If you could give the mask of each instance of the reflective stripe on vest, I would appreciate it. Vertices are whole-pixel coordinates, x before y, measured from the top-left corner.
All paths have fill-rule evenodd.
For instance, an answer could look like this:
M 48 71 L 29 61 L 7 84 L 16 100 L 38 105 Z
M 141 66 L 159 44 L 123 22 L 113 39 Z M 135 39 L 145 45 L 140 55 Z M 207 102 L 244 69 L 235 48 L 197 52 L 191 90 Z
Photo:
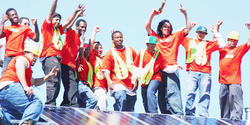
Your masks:
M 111 50 L 114 60 L 115 64 L 115 70 L 114 68 L 116 76 L 119 79 L 126 79 L 128 76 L 130 70 L 132 69 L 133 65 L 133 59 L 131 50 L 127 47 L 125 48 L 126 50 L 126 64 L 114 49 L 113 47 Z
M 92 88 L 93 84 L 93 69 L 91 65 L 87 60 L 86 62 L 87 64 L 89 69 L 88 73 L 88 77 L 87 81 L 89 85 L 90 88 Z
M 104 77 L 102 73 L 101 72 L 102 60 L 98 57 L 96 55 L 96 62 L 94 71 L 97 78 L 97 79 L 102 80 L 104 79 Z
M 52 42 L 53 40 L 54 46 L 57 50 L 62 50 L 62 46 L 63 46 L 61 35 L 59 29 L 54 27 L 54 32 Z
M 195 59 L 195 63 L 202 66 L 206 64 L 207 62 L 206 48 L 207 42 L 205 41 L 200 42 L 197 44 L 193 38 L 191 41 L 190 39 L 190 42 L 188 51 L 187 56 L 186 63 L 192 63 Z
M 142 69 L 141 76 L 140 75 L 139 80 L 142 86 L 143 85 L 148 85 L 154 73 L 154 68 L 155 60 L 156 60 L 158 56 L 160 51 L 156 51 L 151 59 L 146 65 L 143 69 L 142 66 L 143 62 L 143 58 L 145 51 L 146 50 L 142 50 L 141 53 L 140 57 L 139 68 Z

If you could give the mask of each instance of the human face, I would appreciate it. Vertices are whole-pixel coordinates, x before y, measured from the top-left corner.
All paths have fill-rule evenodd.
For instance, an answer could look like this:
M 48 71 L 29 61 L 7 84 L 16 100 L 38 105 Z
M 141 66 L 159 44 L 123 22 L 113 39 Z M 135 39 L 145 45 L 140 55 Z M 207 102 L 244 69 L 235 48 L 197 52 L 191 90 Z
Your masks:
M 202 40 L 204 39 L 207 34 L 208 33 L 198 31 L 197 33 L 196 31 L 197 35 L 197 39 Z
M 122 33 L 116 32 L 118 33 L 113 34 L 113 39 L 112 37 L 113 43 L 115 48 L 119 49 L 123 48 L 123 37 Z
M 232 39 L 229 38 L 228 41 L 228 46 L 231 48 L 235 48 L 237 46 L 238 40 Z
M 100 57 L 102 55 L 103 49 L 101 45 L 99 45 L 95 50 L 96 56 Z
M 168 36 L 170 33 L 171 27 L 170 29 L 170 24 L 167 22 L 165 22 L 162 26 L 161 30 L 163 35 L 164 36 Z
M 8 12 L 8 17 L 11 23 L 16 25 L 17 23 L 18 25 L 18 15 L 16 11 L 14 10 L 12 10 Z
M 29 28 L 30 24 L 30 23 L 28 19 L 22 19 L 20 25 L 28 26 Z
M 154 52 L 155 50 L 155 48 L 156 44 L 152 44 L 148 43 L 145 45 L 147 45 L 147 49 L 151 52 Z
M 80 36 L 86 32 L 86 30 L 87 24 L 85 22 L 81 21 L 79 24 L 79 26 L 76 26 L 76 28 L 78 32 L 78 33 Z
M 61 19 L 57 16 L 55 16 L 52 21 L 52 23 L 54 26 L 54 27 L 58 28 L 60 25 L 60 23 Z

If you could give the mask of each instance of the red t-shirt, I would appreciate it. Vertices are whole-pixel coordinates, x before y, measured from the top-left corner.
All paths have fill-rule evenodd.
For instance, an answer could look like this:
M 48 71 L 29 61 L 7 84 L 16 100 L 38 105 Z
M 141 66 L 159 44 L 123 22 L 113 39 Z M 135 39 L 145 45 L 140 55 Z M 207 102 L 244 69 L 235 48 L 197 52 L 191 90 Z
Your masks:
M 20 83 L 20 81 L 16 73 L 16 60 L 17 58 L 23 56 L 22 57 L 26 58 L 29 63 L 28 66 L 29 64 L 29 68 L 25 69 L 25 78 L 28 86 L 30 87 L 31 85 L 32 72 L 31 67 L 31 61 L 25 56 L 21 55 L 21 56 L 17 56 L 12 59 L 8 65 L 5 71 L 4 71 L 2 76 L 0 80 L 0 83 L 5 81 L 9 81 L 18 82 Z
M 78 73 L 78 69 L 76 69 L 77 71 L 78 80 L 83 81 L 87 82 L 86 83 L 87 84 L 88 84 L 87 81 L 88 80 L 88 76 L 89 68 L 86 61 L 87 61 L 86 58 L 83 57 L 81 60 L 78 58 L 77 59 L 77 64 L 79 67 L 80 63 L 83 67 L 83 70 L 79 72 Z
M 22 55 L 23 53 L 24 47 L 24 43 L 27 37 L 29 37 L 31 40 L 35 35 L 35 34 L 29 27 L 21 25 L 17 24 L 19 25 L 13 25 L 4 27 L 3 32 L 5 33 L 6 39 L 5 56 L 3 57 L 13 56 Z
M 219 67 L 220 65 L 219 79 L 219 83 L 226 84 L 241 84 L 241 62 L 243 57 L 247 52 L 249 50 L 250 46 L 249 46 L 246 44 L 248 43 L 244 44 L 235 48 L 223 47 L 225 48 L 220 49 L 220 60 Z
M 61 51 L 60 49 L 56 49 L 53 42 L 53 36 L 55 35 L 54 32 L 54 26 L 51 22 L 47 22 L 47 20 L 46 18 L 42 25 L 41 32 L 42 36 L 41 45 L 41 50 L 42 48 L 40 56 L 41 57 L 55 56 L 57 55 L 61 56 Z M 61 36 L 64 32 L 63 27 L 60 25 L 58 29 L 59 29 Z
M 206 50 L 203 50 L 207 52 L 206 53 L 207 60 L 205 65 L 200 65 L 196 64 L 195 59 L 193 62 L 189 63 L 186 64 L 186 70 L 189 71 L 189 70 L 192 71 L 202 72 L 207 73 L 211 73 L 211 67 L 210 63 L 211 57 L 211 53 L 219 49 L 219 46 L 217 41 L 205 41 L 207 42 L 206 45 Z M 187 38 L 187 37 L 182 41 L 181 45 L 182 44 L 185 49 L 186 53 L 186 57 L 187 56 L 189 49 L 191 39 L 192 40 L 194 40 L 193 38 Z M 196 39 L 195 40 L 195 41 L 197 44 L 202 41 Z
M 96 74 L 95 73 L 94 71 L 93 77 L 93 88 L 100 87 L 106 90 L 107 92 L 108 90 L 107 80 L 105 78 L 101 80 L 97 78 Z M 95 53 L 94 49 L 91 53 L 90 51 L 89 57 L 89 61 L 93 68 L 93 70 L 95 70 L 96 62 L 97 64 L 97 58 L 99 58 L 99 57 L 97 57 L 96 58 Z M 99 66 L 101 72 L 101 70 L 102 66 Z M 100 59 L 102 59 L 102 58 L 101 56 Z
M 75 59 L 77 55 L 79 47 L 80 47 L 80 42 L 81 44 L 80 40 L 79 35 L 75 30 L 71 29 L 69 29 L 65 34 L 65 41 L 61 52 L 62 54 L 61 58 L 61 62 L 62 64 L 72 67 L 75 71 L 76 69 L 76 64 Z
M 106 54 L 103 59 L 103 65 L 102 69 L 104 70 L 108 70 L 110 71 L 110 75 L 111 79 L 114 83 L 115 84 L 122 84 L 126 87 L 130 89 L 132 89 L 133 86 L 131 82 L 131 77 L 132 75 L 129 71 L 129 74 L 127 78 L 121 80 L 116 77 L 114 65 L 115 63 L 111 50 L 109 50 Z M 125 63 L 126 63 L 126 51 L 125 47 L 122 49 L 115 49 L 115 50 Z M 130 47 L 129 47 L 132 53 L 133 59 L 133 61 L 136 57 L 136 53 L 135 50 Z
M 166 60 L 169 65 L 176 65 L 177 63 L 177 58 L 179 46 L 181 42 L 185 37 L 186 33 L 185 35 L 185 29 L 182 30 L 177 32 L 176 32 L 170 35 L 166 38 L 162 38 L 157 34 L 153 31 L 152 30 L 152 34 L 149 34 L 156 37 L 157 37 L 158 41 L 156 48 L 161 51 L 163 56 Z
M 167 64 L 166 59 L 164 59 L 161 52 L 158 55 L 158 56 L 155 61 L 153 71 L 154 69 L 154 73 L 151 79 L 152 80 L 157 80 L 161 82 L 162 78 L 161 80 L 161 70 L 164 70 L 167 66 Z M 154 53 L 151 53 L 147 50 L 145 50 L 143 58 L 142 67 L 143 68 L 149 63 L 151 59 L 154 55 Z M 141 52 L 142 51 L 140 51 L 137 56 L 134 62 L 134 66 L 139 67 Z

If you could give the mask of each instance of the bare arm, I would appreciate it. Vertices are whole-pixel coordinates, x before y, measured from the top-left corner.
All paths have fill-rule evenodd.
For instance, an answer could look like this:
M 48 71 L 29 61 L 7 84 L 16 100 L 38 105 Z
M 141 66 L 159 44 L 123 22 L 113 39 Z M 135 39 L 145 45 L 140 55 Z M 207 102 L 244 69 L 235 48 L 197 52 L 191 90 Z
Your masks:
M 185 34 L 188 34 L 189 32 L 192 28 L 191 22 L 190 22 L 188 17 L 187 14 L 186 10 L 181 4 L 180 6 L 180 10 L 183 14 L 185 18 L 186 23 L 186 27 Z
M 216 31 L 219 32 L 220 28 L 221 24 L 222 26 L 223 21 L 222 20 L 218 20 L 217 23 L 216 27 Z
M 245 24 L 249 31 L 248 34 L 248 40 L 247 43 L 249 47 L 250 45 L 250 22 L 249 22 Z
M 27 95 L 33 95 L 33 89 L 32 91 L 31 87 L 29 87 L 25 78 L 25 67 L 29 66 L 28 65 L 28 64 L 24 57 L 18 57 L 16 61 L 16 66 L 15 64 L 16 69 L 16 73 L 19 80 L 23 88 Z
M 44 83 L 53 76 L 57 75 L 57 73 L 58 69 L 56 67 L 52 67 L 54 68 L 50 71 L 51 72 L 42 78 L 40 78 L 32 79 L 31 82 L 32 85 L 39 86 L 43 84 Z
M 93 47 L 96 37 L 96 35 L 99 31 L 100 33 L 100 27 L 96 26 L 93 31 L 92 36 L 91 34 L 90 47 L 90 53 L 92 51 L 94 46 Z
M 103 72 L 105 78 L 106 78 L 108 85 L 108 86 L 112 91 L 113 87 L 112 80 L 111 81 L 110 75 L 110 71 L 106 70 L 101 71 Z
M 57 4 L 57 0 L 53 0 L 53 2 L 48 16 L 47 19 L 48 22 L 51 22 L 55 13 Z
M 78 12 L 75 18 L 73 20 L 67 27 L 66 29 L 68 29 L 66 30 L 70 29 L 78 18 L 84 16 L 83 12 L 86 10 L 84 9 L 85 10 L 80 10 L 79 14 Z
M 5 22 L 8 20 L 8 16 L 6 15 L 2 15 L 2 19 L 0 23 L 0 37 L 4 37 L 5 35 L 5 33 L 3 31 Z
M 36 42 L 39 42 L 39 30 L 37 22 L 37 19 L 31 19 L 33 26 L 34 24 L 35 30 L 35 35 L 32 39 Z

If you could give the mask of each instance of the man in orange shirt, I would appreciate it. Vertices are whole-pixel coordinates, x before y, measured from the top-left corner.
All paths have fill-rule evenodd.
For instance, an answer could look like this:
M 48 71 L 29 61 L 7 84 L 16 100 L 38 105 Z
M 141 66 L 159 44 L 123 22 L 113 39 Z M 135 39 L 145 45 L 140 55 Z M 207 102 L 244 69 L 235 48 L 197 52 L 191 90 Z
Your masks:
M 13 120 L 21 120 L 20 124 L 24 123 L 24 125 L 28 121 L 35 122 L 39 120 L 40 115 L 43 111 L 43 106 L 42 102 L 33 92 L 31 86 L 40 86 L 46 81 L 57 73 L 55 66 L 45 77 L 33 79 L 32 76 L 32 72 L 31 68 L 35 63 L 38 57 L 39 53 L 38 47 L 33 44 L 30 44 L 25 47 L 23 54 L 15 57 L 12 59 L 4 72 L 0 80 L 0 104 L 2 109 L 0 112 L 0 116 L 4 116 L 1 118 L 0 124 L 11 124 L 10 121 Z
M 41 61 L 43 70 L 45 75 L 47 75 L 51 69 L 55 66 L 59 69 L 57 75 L 58 76 L 55 76 L 47 82 L 47 88 L 46 86 L 47 92 L 47 99 L 46 104 L 55 105 L 56 105 L 56 99 L 58 96 L 60 88 L 61 76 L 61 50 L 63 45 L 61 36 L 64 32 L 64 31 L 67 27 L 73 20 L 80 11 L 84 9 L 84 5 L 79 5 L 77 8 L 69 18 L 61 25 L 60 23 L 61 19 L 61 15 L 55 12 L 57 4 L 57 0 L 53 0 L 52 6 L 48 16 L 44 21 L 41 29 L 42 37 L 40 49 L 41 49 L 40 60 Z
M 212 41 L 204 40 L 204 39 L 207 34 L 207 28 L 203 26 L 199 26 L 196 30 L 197 36 L 196 34 L 196 39 L 186 37 L 181 43 L 184 47 L 186 52 L 186 70 L 188 71 L 187 82 L 187 89 L 185 113 L 187 115 L 195 115 L 196 112 L 199 116 L 209 117 L 208 116 L 208 110 L 210 102 L 211 78 L 211 68 L 210 61 L 212 52 L 213 52 L 226 45 L 221 39 L 219 39 L 221 36 L 215 29 L 214 27 L 211 27 L 211 31 L 213 32 L 215 38 L 218 38 L 218 41 Z M 193 106 L 194 101 L 196 96 L 196 92 L 198 88 L 199 90 L 199 100 L 197 106 Z
M 181 14 L 182 12 L 185 17 L 186 23 L 186 28 L 181 30 L 174 33 L 172 33 L 173 29 L 171 24 L 170 21 L 165 19 L 159 22 L 157 29 L 157 33 L 151 29 L 151 24 L 154 16 L 158 15 L 163 11 L 159 10 L 154 10 L 146 24 L 146 29 L 148 34 L 152 36 L 156 36 L 158 40 L 158 42 L 156 46 L 156 49 L 161 51 L 169 66 L 170 65 L 176 65 L 177 61 L 178 49 L 181 42 L 189 32 L 191 29 L 191 25 L 187 16 L 187 13 L 185 8 L 181 6 L 180 8 Z M 178 71 L 173 73 L 168 73 L 162 72 L 162 83 L 163 81 L 162 87 L 159 87 L 158 95 L 158 100 L 160 100 L 159 107 L 160 107 L 161 113 L 176 114 L 182 115 L 183 113 L 183 108 L 182 104 L 181 93 L 179 75 Z
M 9 63 L 14 57 L 22 54 L 24 49 L 24 43 L 26 38 L 28 37 L 33 40 L 37 42 L 39 41 L 39 32 L 37 24 L 35 25 L 37 29 L 36 28 L 35 33 L 33 32 L 32 31 L 28 26 L 20 25 L 19 22 L 17 11 L 13 8 L 8 8 L 4 16 L 3 15 L 2 20 L 0 23 L 0 38 L 6 37 L 6 42 L 5 53 L 2 71 L 3 72 Z M 10 20 L 11 24 L 10 26 L 6 26 L 6 28 L 4 25 L 7 20 Z
M 221 83 L 219 94 L 220 104 L 221 114 L 221 118 L 227 118 L 233 120 L 240 120 L 242 119 L 243 109 L 243 93 L 241 85 L 241 62 L 243 57 L 248 51 L 250 47 L 250 23 L 246 23 L 246 27 L 248 28 L 249 32 L 248 37 L 248 41 L 244 44 L 237 47 L 237 44 L 239 39 L 239 35 L 237 32 L 233 31 L 229 33 L 227 38 L 228 44 L 229 45 L 219 50 L 220 54 L 220 60 L 219 67 L 220 65 L 219 78 L 219 83 Z M 222 23 L 222 22 L 217 24 L 218 31 L 220 29 L 219 28 Z
M 75 19 L 72 22 L 66 29 L 67 29 L 65 35 L 65 41 L 63 46 L 62 49 L 61 66 L 62 70 L 62 81 L 64 88 L 64 93 L 63 100 L 61 104 L 63 106 L 73 106 L 77 107 L 78 106 L 77 101 L 77 82 L 75 72 L 76 74 L 76 64 L 75 60 L 79 49 L 81 44 L 80 37 L 83 37 L 86 31 L 87 26 L 87 22 L 83 19 L 75 20 L 81 16 L 83 16 L 83 11 L 85 10 L 81 10 L 77 15 Z M 76 30 L 75 30 L 71 28 L 75 21 L 76 21 L 76 26 Z
M 124 46 L 123 43 L 123 34 L 119 31 L 115 31 L 113 32 L 112 33 L 112 39 L 114 47 L 109 50 L 104 57 L 102 70 L 107 81 L 109 89 L 112 91 L 112 96 L 113 96 L 115 100 L 114 109 L 116 111 L 134 111 L 134 107 L 136 100 L 136 93 L 134 92 L 137 85 L 133 85 L 131 82 L 131 78 L 132 74 L 131 72 L 133 64 L 133 62 L 136 56 L 136 52 L 130 47 Z

